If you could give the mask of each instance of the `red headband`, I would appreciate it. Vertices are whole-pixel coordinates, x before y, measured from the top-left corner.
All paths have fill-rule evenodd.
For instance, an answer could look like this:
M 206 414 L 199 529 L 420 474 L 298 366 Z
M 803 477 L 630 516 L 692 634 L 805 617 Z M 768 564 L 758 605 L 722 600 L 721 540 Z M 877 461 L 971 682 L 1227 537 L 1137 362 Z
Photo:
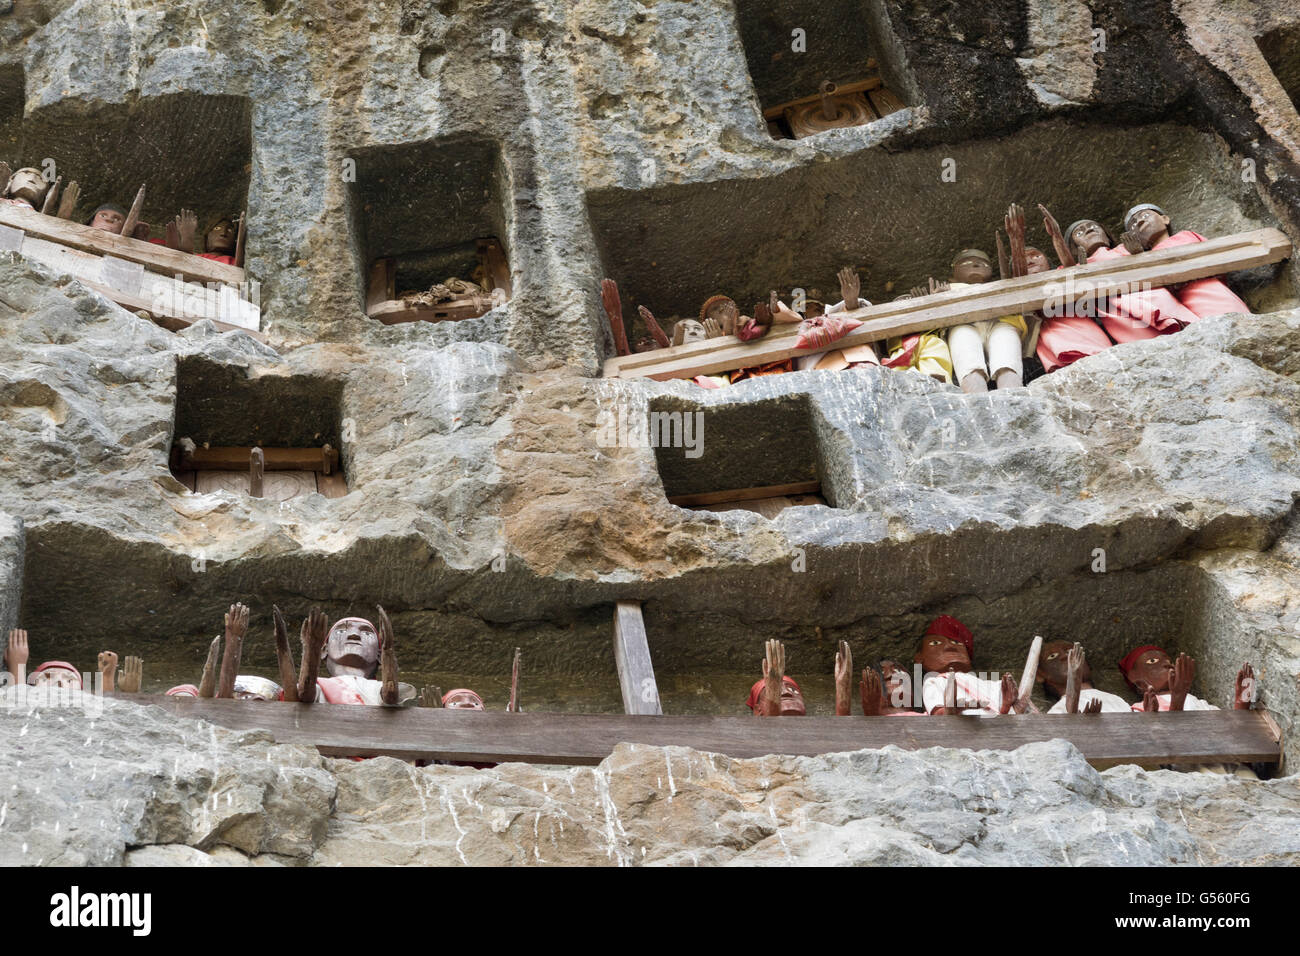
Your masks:
M 759 679 L 752 687 L 746 703 L 748 708 L 752 710 L 755 708 L 761 694 L 765 679 Z M 784 676 L 783 681 L 788 684 L 801 693 L 799 686 L 795 680 L 789 676 Z
M 1130 669 L 1136 664 L 1138 658 L 1144 653 L 1148 651 L 1158 651 L 1165 653 L 1163 649 L 1154 645 L 1145 645 L 1135 649 L 1120 660 L 1118 665 L 1127 682 Z M 1131 687 L 1133 683 L 1129 680 Z
M 947 615 L 941 615 L 930 623 L 924 636 L 937 635 L 961 642 L 966 648 L 969 655 L 973 655 L 973 636 L 970 630 L 957 619 Z
M 352 622 L 364 623 L 370 626 L 376 633 L 379 639 L 379 646 L 382 651 L 383 645 L 383 638 L 382 631 L 373 622 L 368 619 L 357 617 L 345 617 L 335 622 L 330 628 L 330 633 L 340 625 Z
M 183 684 L 171 688 L 165 692 L 165 696 L 177 696 L 188 695 L 196 698 L 200 695 L 198 689 L 195 685 L 189 684 Z

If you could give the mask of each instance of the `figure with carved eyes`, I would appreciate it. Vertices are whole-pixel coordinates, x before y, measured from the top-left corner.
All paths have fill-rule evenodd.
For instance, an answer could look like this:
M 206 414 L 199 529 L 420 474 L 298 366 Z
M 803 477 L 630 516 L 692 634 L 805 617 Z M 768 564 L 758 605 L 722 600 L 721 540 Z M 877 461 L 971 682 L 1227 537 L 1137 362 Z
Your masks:
M 1028 327 L 1023 315 L 1016 314 L 950 327 L 947 339 L 952 358 L 955 379 L 965 393 L 988 392 L 990 381 L 994 381 L 999 389 L 1019 387 L 1023 384 L 1023 343 L 1028 334 Z M 947 288 L 951 290 L 960 290 L 989 282 L 993 278 L 992 262 L 988 254 L 978 249 L 964 249 L 952 261 L 952 276 Z
M 755 716 L 805 716 L 807 712 L 804 698 L 797 682 L 785 674 L 785 648 L 780 640 L 767 640 L 765 647 L 765 658 L 762 665 L 763 677 L 753 685 L 746 703 Z
M 0 192 L 0 199 L 13 205 L 23 206 L 41 212 L 51 185 L 39 169 L 25 167 L 11 173 L 7 164 L 0 164 L 0 174 L 6 182 Z
M 1029 701 L 1018 698 L 1018 687 L 1011 673 L 1004 673 L 999 681 L 981 679 L 973 671 L 970 655 L 973 649 L 973 636 L 966 626 L 953 617 L 942 615 L 930 623 L 913 661 L 921 664 L 925 673 L 922 691 L 922 700 L 927 713 L 933 715 L 965 714 L 987 716 L 1026 712 Z
M 1132 207 L 1125 215 L 1125 236 L 1141 250 L 1157 250 L 1206 241 L 1204 236 L 1189 229 L 1171 233 L 1171 218 L 1159 207 L 1148 202 Z M 1172 291 L 1179 302 L 1200 320 L 1230 313 L 1251 314 L 1249 307 L 1218 278 L 1208 277 L 1181 284 Z
M 1104 712 L 1127 713 L 1132 711 L 1129 702 L 1114 694 L 1099 690 L 1092 684 L 1092 674 L 1081 645 L 1067 641 L 1051 641 L 1042 646 L 1036 679 L 1059 698 L 1047 713 L 1091 713 Z

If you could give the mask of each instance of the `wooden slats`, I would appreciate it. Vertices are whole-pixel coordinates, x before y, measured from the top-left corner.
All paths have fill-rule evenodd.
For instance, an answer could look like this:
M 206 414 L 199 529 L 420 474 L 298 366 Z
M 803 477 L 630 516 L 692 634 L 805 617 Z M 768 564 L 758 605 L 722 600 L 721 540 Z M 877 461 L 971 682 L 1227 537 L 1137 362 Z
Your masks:
M 681 507 L 695 507 L 716 504 L 809 494 L 820 494 L 821 484 L 819 480 L 813 480 L 786 484 L 672 496 L 668 498 L 669 503 Z
M 23 230 L 29 235 L 53 241 L 67 247 L 101 255 L 108 255 L 143 264 L 149 270 L 168 276 L 179 274 L 186 280 L 204 283 L 210 282 L 238 286 L 246 279 L 242 268 L 174 250 L 161 245 L 119 235 L 43 214 L 20 206 L 0 204 L 0 224 Z
M 174 449 L 174 460 L 172 464 L 174 470 L 248 470 L 252 446 L 230 446 L 196 447 L 190 452 L 178 445 Z M 319 448 L 262 448 L 265 471 L 315 471 L 329 473 L 338 470 L 339 456 L 337 449 L 328 446 Z
M 1162 287 L 1281 261 L 1291 256 L 1292 243 L 1277 229 L 1261 230 L 1059 270 L 1045 274 L 997 281 L 966 289 L 868 307 L 845 314 L 865 323 L 832 346 L 842 348 L 1042 308 L 1049 300 L 1061 305 L 1120 293 L 1144 286 Z M 604 369 L 605 377 L 668 379 L 687 378 L 769 363 L 826 350 L 794 348 L 794 326 L 776 327 L 764 338 L 748 344 L 731 335 L 607 360 Z
M 1063 738 L 1076 746 L 1093 766 L 1100 768 L 1122 764 L 1278 763 L 1282 745 L 1263 712 L 1231 710 L 1149 714 L 1027 715 L 992 718 L 966 717 L 823 717 L 789 718 L 590 715 L 461 711 L 430 708 L 392 708 L 190 699 L 128 695 L 135 702 L 156 704 L 179 717 L 204 719 L 231 729 L 265 729 L 277 742 L 313 746 L 328 756 L 391 756 L 407 759 L 592 765 L 607 757 L 620 741 L 658 746 L 677 745 L 744 758 L 773 754 L 809 755 L 877 748 L 892 744 L 908 750 L 938 747 L 1009 750 L 1029 743 Z
M 616 605 L 614 621 L 614 636 L 615 658 L 625 713 L 633 715 L 661 715 L 662 710 L 639 602 L 619 601 Z

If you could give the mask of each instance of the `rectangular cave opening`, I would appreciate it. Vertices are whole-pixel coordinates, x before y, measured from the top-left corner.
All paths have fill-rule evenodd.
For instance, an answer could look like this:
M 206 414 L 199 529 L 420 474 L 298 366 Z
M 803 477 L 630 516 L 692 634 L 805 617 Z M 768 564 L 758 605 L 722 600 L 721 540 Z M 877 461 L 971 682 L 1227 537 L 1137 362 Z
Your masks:
M 224 328 L 260 329 L 260 311 L 255 284 L 246 282 L 244 269 L 251 162 L 251 105 L 246 97 L 224 95 L 172 94 L 140 98 L 128 104 L 95 105 L 60 102 L 25 116 L 22 71 L 0 72 L 0 159 L 16 170 L 27 168 L 41 173 L 39 195 L 29 188 L 22 198 L 33 205 L 0 207 L 0 248 L 12 249 L 72 276 L 129 310 L 148 313 L 158 324 L 176 330 L 208 317 Z M 193 240 L 174 223 L 183 210 L 193 213 Z
M 192 492 L 205 493 L 222 490 L 282 501 L 313 493 L 332 498 L 346 495 L 340 414 L 342 381 L 322 377 L 264 375 L 250 379 L 243 368 L 185 357 L 178 362 L 176 407 L 170 465 L 172 474 Z
M 737 0 L 736 13 L 748 68 L 769 132 L 776 139 L 800 139 L 828 129 L 869 124 L 907 106 L 901 81 L 896 81 L 888 49 L 876 40 L 878 31 L 873 5 L 856 0 L 828 0 L 813 5 L 803 0 Z
M 731 297 L 744 315 L 776 289 L 787 304 L 798 299 L 793 290 L 804 290 L 807 299 L 831 304 L 839 300 L 837 271 L 854 266 L 862 281 L 861 295 L 874 303 L 888 302 L 931 277 L 948 280 L 955 253 L 974 246 L 996 258 L 993 238 L 1013 200 L 1026 208 L 1029 245 L 1043 249 L 1056 262 L 1037 204 L 1045 204 L 1064 228 L 1076 219 L 1098 219 L 1119 239 L 1124 212 L 1138 202 L 1155 202 L 1170 212 L 1175 229 L 1192 229 L 1212 239 L 1278 224 L 1256 191 L 1241 188 L 1239 165 L 1210 133 L 1172 122 L 1128 128 L 1075 120 L 1050 120 L 1006 136 L 899 152 L 870 149 L 836 160 L 807 164 L 775 176 L 589 193 L 588 204 L 603 275 L 617 281 L 630 325 L 627 338 L 634 343 L 650 334 L 637 316 L 637 306 L 646 306 L 667 332 L 678 318 L 698 319 L 702 304 L 717 294 Z M 1226 280 L 1252 307 L 1287 285 L 1283 264 L 1230 274 Z M 1104 168 L 1070 160 L 1082 143 L 1111 157 Z M 942 180 L 945 167 L 956 171 L 952 182 Z
M 1300 111 L 1300 24 L 1287 27 L 1281 27 L 1256 38 L 1256 43 L 1267 62 L 1296 109 Z
M 835 504 L 834 475 L 823 455 L 816 414 L 806 396 L 789 396 L 756 402 L 706 406 L 680 398 L 663 396 L 652 400 L 648 413 L 647 432 L 668 501 L 680 507 L 707 511 L 750 510 L 769 519 L 789 507 Z
M 494 141 L 470 136 L 399 145 L 366 147 L 352 152 L 356 175 L 349 194 L 356 257 L 359 261 L 367 316 L 387 324 L 415 321 L 453 321 L 479 317 L 511 300 L 513 289 L 507 243 L 505 169 L 499 145 Z

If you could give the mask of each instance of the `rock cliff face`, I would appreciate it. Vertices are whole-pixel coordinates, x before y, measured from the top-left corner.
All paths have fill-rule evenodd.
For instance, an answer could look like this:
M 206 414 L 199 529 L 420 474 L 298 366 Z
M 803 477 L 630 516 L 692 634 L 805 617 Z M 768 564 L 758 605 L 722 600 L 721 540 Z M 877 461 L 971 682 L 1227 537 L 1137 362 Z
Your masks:
M 1223 707 L 1243 659 L 1261 672 L 1262 701 L 1290 732 L 1300 711 L 1300 529 L 1300 319 L 1293 262 L 1232 277 L 1258 315 L 1217 318 L 1152 342 L 1119 346 L 1013 393 L 968 397 L 919 376 L 869 371 L 782 375 L 711 393 L 690 384 L 599 379 L 610 345 L 595 290 L 606 274 L 662 317 L 691 314 L 714 291 L 755 298 L 771 286 L 832 290 L 839 266 L 856 264 L 877 301 L 944 271 L 955 248 L 987 243 L 1008 202 L 1047 203 L 1063 222 L 1088 214 L 1114 224 L 1131 202 L 1154 199 L 1206 235 L 1276 226 L 1300 238 L 1300 121 L 1286 55 L 1300 36 L 1294 4 L 1043 0 L 956 5 L 928 0 L 760 4 L 722 0 L 471 0 L 246 4 L 0 0 L 0 160 L 38 167 L 48 156 L 89 202 L 125 199 L 148 180 L 147 220 L 249 209 L 248 273 L 260 283 L 266 343 L 203 324 L 169 333 L 22 255 L 0 252 L 0 629 L 27 627 L 38 650 L 88 666 L 106 645 L 194 675 L 224 606 L 241 599 L 255 610 L 249 669 L 270 666 L 269 611 L 392 612 L 407 667 L 432 672 L 499 673 L 516 645 L 538 678 L 609 681 L 611 603 L 640 599 L 669 711 L 676 677 L 754 669 L 763 636 L 785 639 L 795 675 L 829 673 L 836 640 L 848 639 L 862 660 L 910 659 L 927 618 L 952 612 L 975 630 L 980 669 L 1020 668 L 1029 636 L 1083 640 L 1100 668 L 1137 643 L 1161 643 L 1199 658 L 1198 693 Z M 623 748 L 597 771 L 412 769 L 384 759 L 354 766 L 113 704 L 92 731 L 62 715 L 5 710 L 0 762 L 22 760 L 35 781 L 89 746 L 106 762 L 80 807 L 67 787 L 23 783 L 0 812 L 0 854 L 9 860 L 114 862 L 807 862 L 1260 861 L 1293 853 L 1294 785 L 1086 768 L 1076 753 L 1048 744 L 1009 755 L 891 752 L 741 763 L 689 752 Z M 388 236 L 436 231 L 454 244 L 492 228 L 510 253 L 514 297 L 469 322 L 382 327 L 363 314 L 367 264 Z M 760 110 L 817 72 L 796 58 L 755 57 L 774 29 L 832 30 L 847 16 L 866 29 L 868 54 L 906 107 L 875 123 L 797 141 L 772 139 Z M 176 440 L 221 443 L 336 441 L 350 494 L 279 502 L 186 491 L 167 466 Z M 754 478 L 754 447 L 777 464 L 816 465 L 827 504 L 760 515 L 675 508 L 665 491 L 707 477 L 720 485 Z M 604 423 L 655 410 L 703 413 L 702 458 L 605 440 Z
M 274 746 L 260 733 L 238 734 L 121 701 L 75 696 L 62 708 L 36 704 L 25 688 L 6 692 L 0 727 L 9 742 L 0 752 L 0 771 L 11 781 L 0 815 L 0 863 L 63 865 L 725 865 L 1045 865 L 1294 864 L 1300 860 L 1300 793 L 1292 778 L 1261 783 L 1230 776 L 1123 768 L 1097 773 L 1065 742 L 1034 744 L 1009 754 L 936 749 L 911 753 L 892 748 L 807 758 L 732 759 L 683 749 L 623 745 L 597 768 L 543 768 L 511 763 L 488 771 L 446 767 L 416 768 L 388 757 L 359 763 L 327 760 L 301 748 Z

